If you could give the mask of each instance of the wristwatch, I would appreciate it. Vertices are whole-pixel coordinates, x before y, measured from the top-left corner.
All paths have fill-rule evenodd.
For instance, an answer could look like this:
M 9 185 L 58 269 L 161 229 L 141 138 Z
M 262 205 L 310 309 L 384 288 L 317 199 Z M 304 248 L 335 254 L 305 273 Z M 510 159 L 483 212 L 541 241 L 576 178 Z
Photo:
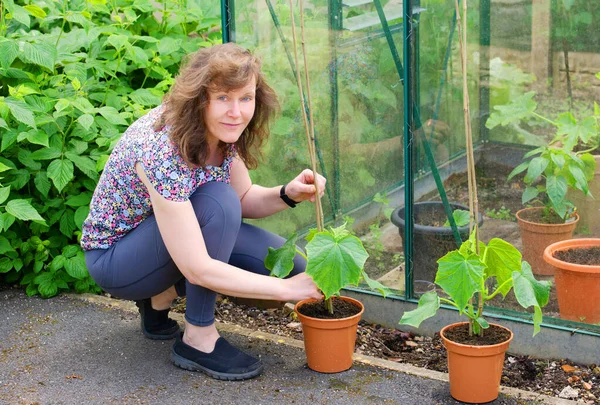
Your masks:
M 287 196 L 285 190 L 286 185 L 282 185 L 281 189 L 280 190 L 280 197 L 289 207 L 294 208 L 298 203 Z

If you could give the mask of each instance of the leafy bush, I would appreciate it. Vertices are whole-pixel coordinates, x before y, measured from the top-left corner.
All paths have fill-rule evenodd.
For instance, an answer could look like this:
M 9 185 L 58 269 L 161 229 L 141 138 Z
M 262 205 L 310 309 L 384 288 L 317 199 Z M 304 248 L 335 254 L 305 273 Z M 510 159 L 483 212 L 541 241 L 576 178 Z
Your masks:
M 171 84 L 183 55 L 221 40 L 217 15 L 205 15 L 200 8 L 185 1 L 161 1 L 159 10 L 151 0 L 125 0 L 20 1 L 3 1 L 0 11 L 0 163 L 0 273 L 4 282 L 24 284 L 28 295 L 52 296 L 63 290 L 100 292 L 87 272 L 83 253 L 78 243 L 82 224 L 88 213 L 92 193 L 111 150 L 127 126 L 160 102 Z

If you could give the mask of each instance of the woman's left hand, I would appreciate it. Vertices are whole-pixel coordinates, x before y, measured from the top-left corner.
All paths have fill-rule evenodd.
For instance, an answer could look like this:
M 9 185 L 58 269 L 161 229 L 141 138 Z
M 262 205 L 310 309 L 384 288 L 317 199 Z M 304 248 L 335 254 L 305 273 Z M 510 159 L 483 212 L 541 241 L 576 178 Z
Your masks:
M 286 185 L 285 191 L 287 196 L 294 201 L 299 202 L 309 200 L 314 203 L 315 199 L 315 183 L 313 173 L 311 169 L 305 169 L 295 178 Z M 317 184 L 320 196 L 321 197 L 323 196 L 325 189 L 326 179 L 321 175 L 317 173 Z

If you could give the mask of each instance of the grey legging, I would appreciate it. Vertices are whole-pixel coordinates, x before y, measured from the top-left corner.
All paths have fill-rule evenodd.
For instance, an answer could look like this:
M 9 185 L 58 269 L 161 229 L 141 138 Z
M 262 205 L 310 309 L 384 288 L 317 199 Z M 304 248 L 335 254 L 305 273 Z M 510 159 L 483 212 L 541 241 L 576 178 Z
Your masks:
M 191 324 L 198 326 L 208 326 L 214 322 L 215 292 L 201 286 L 192 284 L 184 278 L 171 258 L 161 237 L 154 215 L 150 215 L 137 227 L 109 248 L 87 251 L 85 255 L 89 273 L 99 286 L 107 292 L 117 297 L 134 300 L 144 299 L 159 294 L 174 285 L 179 296 L 186 296 L 186 320 Z M 269 271 L 264 266 L 264 259 L 268 251 L 268 247 L 280 247 L 286 241 L 281 237 L 257 227 L 242 222 L 239 197 L 229 185 L 221 182 L 210 182 L 200 187 L 191 195 L 190 199 L 203 234 L 206 247 L 210 257 L 258 274 L 268 275 Z M 304 271 L 306 263 L 302 256 L 296 255 L 291 276 Z

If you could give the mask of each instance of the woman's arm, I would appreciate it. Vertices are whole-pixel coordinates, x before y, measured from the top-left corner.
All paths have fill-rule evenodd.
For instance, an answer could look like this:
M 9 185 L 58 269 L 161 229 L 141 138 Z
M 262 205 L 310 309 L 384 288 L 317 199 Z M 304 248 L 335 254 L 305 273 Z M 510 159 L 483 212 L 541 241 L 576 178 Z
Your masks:
M 231 171 L 231 185 L 234 189 L 240 198 L 242 209 L 242 216 L 245 218 L 263 218 L 274 214 L 289 207 L 279 196 L 281 185 L 272 188 L 268 188 L 253 184 L 250 178 L 248 170 L 245 165 L 239 158 L 235 158 L 232 164 Z M 306 169 L 286 185 L 286 193 L 288 197 L 297 202 L 301 202 L 307 200 L 314 202 L 315 198 L 315 190 L 313 174 L 311 170 Z M 318 182 L 320 194 L 322 197 L 325 188 L 326 180 L 323 176 L 318 175 Z
M 203 286 L 217 292 L 240 297 L 270 299 L 289 301 L 295 301 L 311 297 L 320 298 L 321 296 L 311 278 L 304 273 L 289 279 L 282 279 L 254 274 L 240 269 L 223 262 L 210 258 L 205 246 L 203 236 L 194 211 L 190 201 L 182 202 L 176 202 L 167 200 L 158 193 L 150 183 L 139 162 L 136 166 L 136 171 L 148 190 L 161 236 L 171 257 L 185 278 L 194 284 Z

